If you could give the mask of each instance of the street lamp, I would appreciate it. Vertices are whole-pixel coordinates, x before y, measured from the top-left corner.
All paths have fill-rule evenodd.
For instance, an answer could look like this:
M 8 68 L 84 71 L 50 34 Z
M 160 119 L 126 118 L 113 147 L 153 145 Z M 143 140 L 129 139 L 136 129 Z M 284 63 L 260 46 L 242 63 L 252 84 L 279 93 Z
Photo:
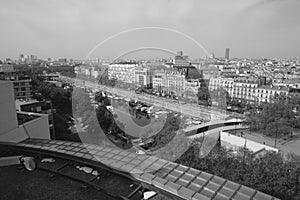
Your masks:
M 277 141 L 278 131 L 278 125 L 276 125 L 276 130 L 275 139 L 275 143 L 274 147 L 276 148 Z

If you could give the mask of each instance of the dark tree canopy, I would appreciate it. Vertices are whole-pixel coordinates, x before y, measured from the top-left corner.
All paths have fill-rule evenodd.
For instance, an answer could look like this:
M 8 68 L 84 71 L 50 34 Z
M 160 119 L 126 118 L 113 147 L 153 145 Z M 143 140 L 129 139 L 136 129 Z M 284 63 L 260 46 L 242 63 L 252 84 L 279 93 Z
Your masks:
M 65 89 L 61 88 L 49 83 L 44 82 L 42 78 L 35 74 L 31 74 L 30 77 L 32 79 L 33 97 L 39 100 L 51 100 L 53 107 L 56 111 L 54 114 L 54 124 L 56 139 L 66 140 L 70 140 L 70 135 L 69 126 L 73 123 L 71 122 L 72 110 L 72 89 Z
M 257 157 L 251 152 L 245 149 L 240 149 L 236 154 L 231 150 L 227 150 L 223 148 L 219 147 L 214 148 L 205 158 L 199 158 L 199 143 L 195 142 L 180 159 L 175 162 L 198 169 L 247 186 L 253 188 L 279 198 L 289 200 L 298 199 L 295 196 L 299 195 L 300 187 L 299 182 L 300 174 L 300 170 L 293 159 L 285 160 L 280 154 L 273 152 L 269 152 L 262 156 Z
M 202 82 L 201 83 L 201 84 L 198 90 L 198 96 L 199 104 L 206 105 L 210 105 L 210 101 L 211 101 L 210 95 L 208 87 L 208 84 L 204 81 Z
M 300 122 L 299 117 L 293 110 L 295 106 L 292 102 L 292 100 L 295 101 L 295 99 L 290 99 L 286 97 L 279 96 L 274 98 L 273 102 L 267 103 L 262 105 L 262 110 L 252 109 L 248 115 L 247 114 L 246 122 L 250 127 L 250 129 L 256 131 L 260 131 L 269 136 L 277 137 L 278 136 L 286 135 L 291 133 L 293 127 L 298 127 Z

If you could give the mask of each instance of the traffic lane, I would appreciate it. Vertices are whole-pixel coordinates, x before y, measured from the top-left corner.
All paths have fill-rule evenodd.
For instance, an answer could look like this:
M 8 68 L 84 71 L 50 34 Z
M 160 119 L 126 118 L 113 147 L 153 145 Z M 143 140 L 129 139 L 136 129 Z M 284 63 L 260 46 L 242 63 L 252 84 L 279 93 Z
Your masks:
M 86 86 L 91 88 L 94 89 L 101 89 L 116 95 L 120 95 L 125 97 L 138 98 L 138 99 L 142 98 L 146 101 L 152 103 L 151 101 L 155 101 L 156 106 L 162 107 L 166 107 L 171 110 L 179 112 L 183 112 L 184 114 L 196 117 L 199 117 L 199 115 L 214 115 L 216 119 L 217 118 L 224 118 L 228 116 L 229 115 L 224 114 L 213 108 L 209 108 L 202 106 L 198 105 L 196 106 L 192 104 L 187 104 L 179 102 L 183 108 L 177 109 L 179 108 L 175 107 L 179 105 L 174 104 L 174 101 L 170 102 L 167 102 L 171 100 L 154 96 L 148 95 L 147 96 L 142 94 L 137 95 L 135 92 L 128 90 L 121 89 L 113 87 L 105 86 L 92 83 L 86 82 Z

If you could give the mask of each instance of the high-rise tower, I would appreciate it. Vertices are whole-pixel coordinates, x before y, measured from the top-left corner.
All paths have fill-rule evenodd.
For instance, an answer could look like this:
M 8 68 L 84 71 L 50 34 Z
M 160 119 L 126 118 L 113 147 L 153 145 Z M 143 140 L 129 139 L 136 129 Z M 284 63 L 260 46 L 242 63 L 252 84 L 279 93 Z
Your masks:
M 225 51 L 225 59 L 229 60 L 230 50 L 230 48 L 226 48 Z

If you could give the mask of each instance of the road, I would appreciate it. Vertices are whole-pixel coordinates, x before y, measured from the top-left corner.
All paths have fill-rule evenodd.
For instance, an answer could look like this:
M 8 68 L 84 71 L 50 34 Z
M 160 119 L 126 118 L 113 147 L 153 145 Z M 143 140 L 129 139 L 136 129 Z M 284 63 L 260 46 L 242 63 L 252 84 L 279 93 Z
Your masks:
M 85 81 L 78 79 L 74 79 L 67 77 L 61 77 L 62 79 L 72 81 L 78 86 L 82 86 L 87 87 L 93 89 L 97 89 L 106 91 L 112 94 L 128 98 L 136 99 L 142 101 L 146 103 L 152 104 L 155 106 L 168 109 L 173 111 L 182 113 L 184 115 L 201 118 L 206 121 L 223 120 L 229 116 L 230 114 L 227 112 L 213 107 L 209 107 L 201 106 L 197 104 L 193 104 L 180 101 L 176 100 L 168 99 L 147 94 L 137 94 L 131 90 L 127 90 L 114 87 L 104 86 L 106 85 L 100 85 L 96 83 Z

